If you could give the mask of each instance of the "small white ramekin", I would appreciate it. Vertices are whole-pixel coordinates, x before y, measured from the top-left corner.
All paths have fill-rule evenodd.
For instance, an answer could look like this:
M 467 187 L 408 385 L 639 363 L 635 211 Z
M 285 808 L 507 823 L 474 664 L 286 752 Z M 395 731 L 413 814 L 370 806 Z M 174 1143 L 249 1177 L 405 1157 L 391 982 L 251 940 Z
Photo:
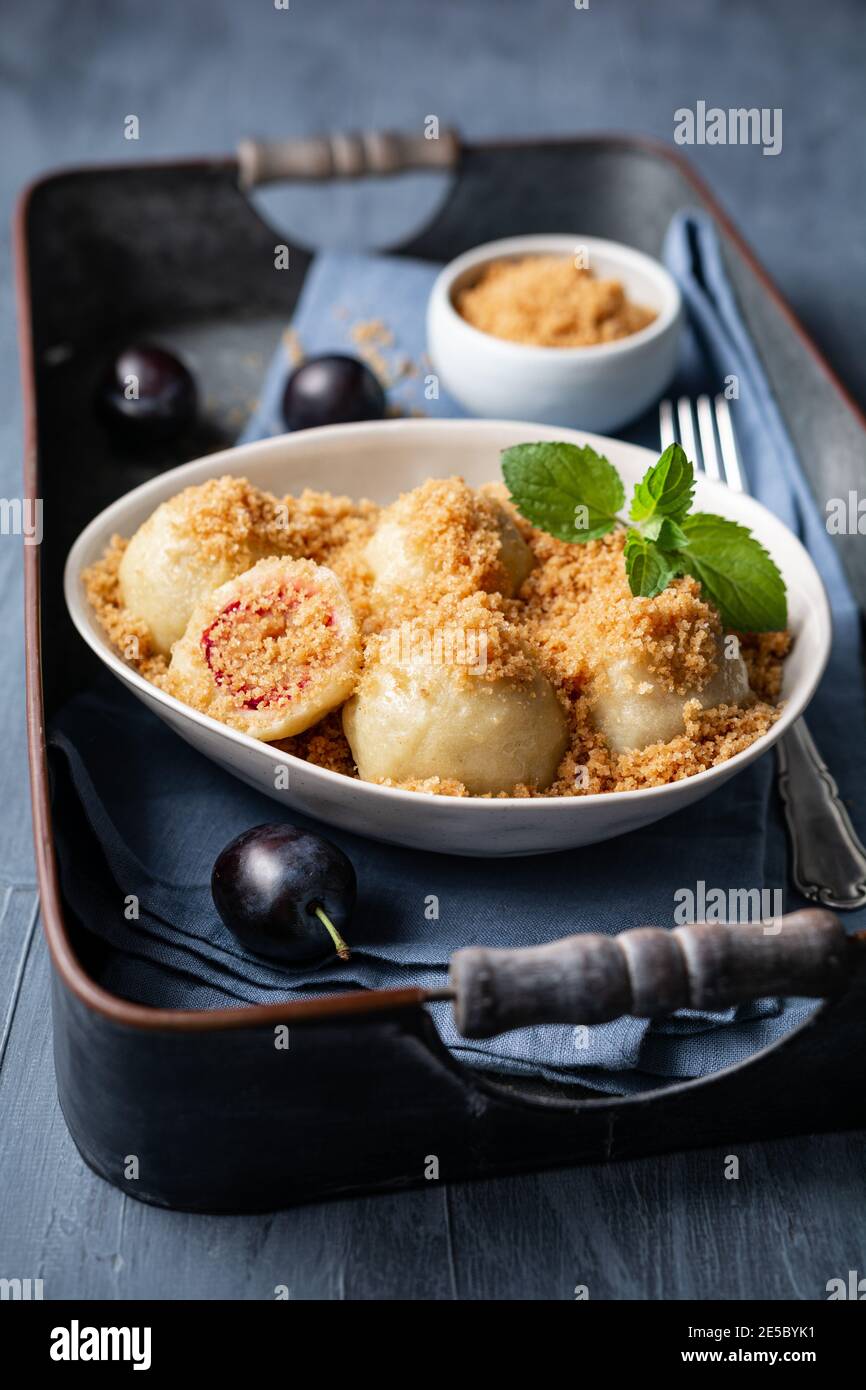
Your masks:
M 674 279 L 658 261 L 632 248 L 610 241 L 581 236 L 544 234 L 508 238 L 478 246 L 450 262 L 438 276 L 429 299 L 427 319 L 428 353 L 442 385 L 471 414 L 487 418 L 532 419 L 546 424 L 604 432 L 615 430 L 639 416 L 663 394 L 675 371 L 682 318 L 681 295 Z M 647 327 L 630 336 L 595 346 L 564 348 L 527 345 L 501 339 L 474 328 L 456 311 L 455 293 L 474 282 L 485 265 L 493 261 L 547 254 L 574 256 L 585 252 L 589 267 L 598 278 L 617 278 L 632 301 L 655 310 L 658 316 Z

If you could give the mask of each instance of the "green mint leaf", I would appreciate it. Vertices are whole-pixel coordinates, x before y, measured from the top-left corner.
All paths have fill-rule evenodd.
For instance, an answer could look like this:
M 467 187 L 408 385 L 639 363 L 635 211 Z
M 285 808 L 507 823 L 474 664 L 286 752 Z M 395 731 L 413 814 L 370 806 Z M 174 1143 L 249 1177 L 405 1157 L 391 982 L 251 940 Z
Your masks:
M 503 474 L 517 510 L 531 523 L 555 537 L 566 542 L 584 542 L 602 537 L 613 529 L 617 522 L 617 514 L 625 504 L 625 492 L 618 474 L 611 463 L 588 446 L 579 446 L 562 442 L 541 442 L 515 446 L 502 452 Z
M 656 463 L 648 469 L 642 480 L 636 485 L 630 512 L 630 519 L 641 524 L 659 516 L 667 517 L 676 522 L 681 522 L 691 507 L 694 488 L 694 475 L 692 465 L 680 445 L 672 444 L 662 454 Z
M 723 517 L 705 513 L 689 514 L 694 486 L 693 468 L 680 446 L 672 445 L 646 473 L 634 492 L 629 516 L 636 524 L 628 532 L 623 556 L 632 595 L 653 598 L 680 575 L 690 574 L 700 583 L 705 598 L 717 607 L 725 626 L 741 631 L 782 631 L 787 625 L 786 587 L 776 564 L 748 529 Z M 616 526 L 625 501 L 624 487 L 613 465 L 589 447 L 560 442 L 540 442 L 512 447 L 502 452 L 502 470 L 516 509 L 535 526 L 566 542 L 582 542 L 602 537 Z
M 635 596 L 651 598 L 662 592 L 682 570 L 678 557 L 669 554 L 638 531 L 631 529 L 627 533 L 624 555 L 627 576 L 631 592 Z
M 746 632 L 779 631 L 787 627 L 787 608 L 785 584 L 775 563 L 761 545 L 746 528 L 733 521 L 713 514 L 696 513 L 684 519 L 682 528 L 689 544 L 677 556 L 683 570 L 700 582 L 706 598 L 716 605 L 726 627 Z
M 670 551 L 682 549 L 688 545 L 688 538 L 680 525 L 668 517 L 657 515 L 639 527 L 641 534 L 658 545 L 661 549 Z

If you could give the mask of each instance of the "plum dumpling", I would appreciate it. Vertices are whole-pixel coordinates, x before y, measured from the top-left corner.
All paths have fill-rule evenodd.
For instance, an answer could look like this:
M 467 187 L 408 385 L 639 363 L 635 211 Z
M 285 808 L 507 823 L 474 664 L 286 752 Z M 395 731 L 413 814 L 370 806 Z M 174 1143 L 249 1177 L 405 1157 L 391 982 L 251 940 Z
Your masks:
M 258 560 L 285 550 L 286 544 L 276 499 L 252 486 L 247 480 L 227 476 L 187 488 L 159 506 L 133 535 L 121 559 L 118 576 L 121 600 L 130 614 L 147 625 L 156 650 L 166 655 L 183 633 L 197 603 L 227 581 L 251 568 Z
M 343 727 L 362 780 L 419 783 L 429 779 L 460 784 L 472 795 L 506 793 L 521 785 L 543 791 L 554 779 L 569 742 L 568 724 L 556 693 L 530 651 L 489 595 L 477 594 L 465 599 L 445 599 L 435 611 L 375 636 L 368 642 L 363 673 L 356 694 L 343 709 Z
M 290 737 L 309 728 L 346 700 L 354 688 L 361 661 L 360 642 L 352 609 L 342 584 L 331 570 L 308 559 L 270 557 L 220 587 L 196 606 L 182 638 L 175 644 L 163 688 L 189 705 L 265 742 Z
M 475 491 L 458 477 L 428 480 L 412 491 L 402 495 L 381 513 L 376 529 L 366 547 L 365 558 L 373 577 L 373 592 L 391 605 L 402 597 L 410 601 L 423 590 L 428 604 L 446 590 L 468 594 L 476 591 L 497 592 L 509 597 L 515 594 L 533 567 L 533 556 L 503 502 L 494 496 Z
M 685 730 L 684 706 L 696 700 L 703 709 L 744 705 L 752 698 L 747 671 L 736 637 L 724 635 L 714 609 L 701 599 L 697 583 L 686 577 L 652 599 L 634 598 L 622 599 L 605 608 L 589 603 L 583 618 L 588 631 L 584 640 L 591 673 L 591 717 L 615 754 L 670 741 Z

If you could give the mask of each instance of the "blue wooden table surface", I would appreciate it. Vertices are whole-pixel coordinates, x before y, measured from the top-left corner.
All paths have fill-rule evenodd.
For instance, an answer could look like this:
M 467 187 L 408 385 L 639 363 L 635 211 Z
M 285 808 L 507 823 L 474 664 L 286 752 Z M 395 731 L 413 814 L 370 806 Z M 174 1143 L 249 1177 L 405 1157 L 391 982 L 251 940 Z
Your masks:
M 9 262 L 9 214 L 21 185 L 47 168 L 75 162 L 118 161 L 231 150 L 240 135 L 383 127 L 417 129 L 430 113 L 471 137 L 625 129 L 672 139 L 675 108 L 696 104 L 782 108 L 784 148 L 775 158 L 748 147 L 696 147 L 688 151 L 861 404 L 866 402 L 866 359 L 862 350 L 866 265 L 862 218 L 865 12 L 859 0 L 763 0 L 588 0 L 495 0 L 290 0 L 289 8 L 229 1 L 32 0 L 4 11 L 0 87 L 2 255 Z M 849 1134 L 739 1147 L 740 1179 L 726 1180 L 724 1150 L 319 1205 L 259 1218 L 204 1218 L 150 1210 L 107 1186 L 85 1168 L 66 1132 L 55 1098 L 48 999 L 49 971 L 34 885 L 23 730 L 20 541 L 0 534 L 0 787 L 0 1278 L 43 1278 L 46 1297 L 269 1298 L 280 1284 L 295 1298 L 572 1298 L 575 1285 L 587 1284 L 591 1298 L 822 1298 L 828 1279 L 866 1268 L 863 1135 Z M 356 247 L 394 242 L 424 218 L 436 194 L 428 182 L 411 179 L 386 185 L 307 189 L 293 196 L 292 231 L 301 238 Z M 5 499 L 20 495 L 20 405 L 9 274 L 0 282 L 0 488 Z M 140 140 L 124 139 L 124 120 L 138 115 Z M 283 207 L 278 192 L 269 199 L 272 219 Z

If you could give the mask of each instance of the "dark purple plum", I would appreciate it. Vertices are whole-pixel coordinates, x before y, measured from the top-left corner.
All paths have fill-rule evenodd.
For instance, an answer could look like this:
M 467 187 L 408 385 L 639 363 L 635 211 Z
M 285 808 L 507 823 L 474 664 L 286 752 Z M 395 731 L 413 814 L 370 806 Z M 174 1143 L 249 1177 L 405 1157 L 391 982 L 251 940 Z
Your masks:
M 222 922 L 241 944 L 255 954 L 289 965 L 322 964 L 336 952 L 344 960 L 350 955 L 341 933 L 351 918 L 356 896 L 356 876 L 352 863 L 342 851 L 327 839 L 287 823 L 255 826 L 227 844 L 215 861 L 211 883 L 213 900 Z
M 187 430 L 194 422 L 197 412 L 197 392 L 194 380 L 187 367 L 173 353 L 152 344 L 133 344 L 124 348 L 112 362 L 100 386 L 98 401 L 101 413 L 108 423 L 129 442 L 143 445 L 169 441 Z
M 332 354 L 310 358 L 297 368 L 288 379 L 283 400 L 284 419 L 289 429 L 294 431 L 324 425 L 382 419 L 386 406 L 385 393 L 378 379 L 365 363 L 349 355 Z

